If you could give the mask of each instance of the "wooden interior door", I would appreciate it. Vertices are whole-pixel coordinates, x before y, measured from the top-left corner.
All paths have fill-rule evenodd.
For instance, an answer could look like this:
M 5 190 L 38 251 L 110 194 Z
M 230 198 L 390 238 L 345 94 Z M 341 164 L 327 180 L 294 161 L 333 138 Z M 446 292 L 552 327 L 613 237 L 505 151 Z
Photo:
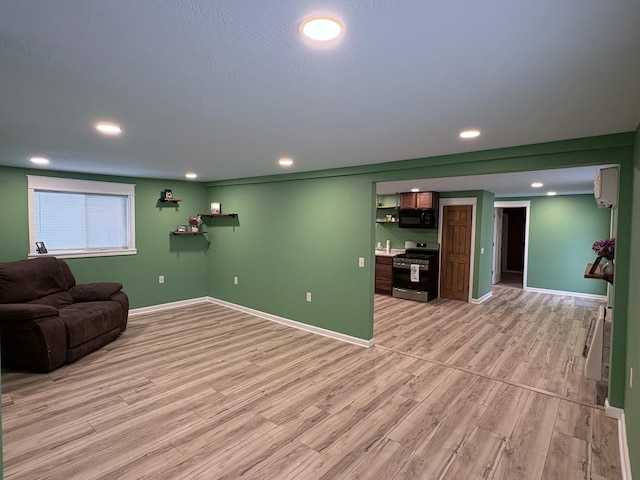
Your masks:
M 442 231 L 441 263 L 440 272 L 440 297 L 468 301 L 469 297 L 469 285 L 471 250 L 472 219 L 473 205 L 459 205 L 457 206 L 443 206 Z

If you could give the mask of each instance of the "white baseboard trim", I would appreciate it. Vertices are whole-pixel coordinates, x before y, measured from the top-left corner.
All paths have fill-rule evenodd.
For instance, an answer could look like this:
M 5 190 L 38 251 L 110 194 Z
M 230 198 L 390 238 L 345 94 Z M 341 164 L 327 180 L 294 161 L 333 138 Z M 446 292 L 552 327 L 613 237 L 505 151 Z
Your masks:
M 526 291 L 537 292 L 542 293 L 559 295 L 576 297 L 597 300 L 607 302 L 607 296 L 605 295 L 588 294 L 584 293 L 574 292 L 555 290 L 545 289 L 533 287 L 524 287 L 523 289 Z
M 608 417 L 618 420 L 623 416 L 624 412 L 624 410 L 620 408 L 611 406 L 609 402 L 608 398 L 605 398 L 605 412 Z
M 472 304 L 480 304 L 492 297 L 492 292 L 488 292 L 488 293 L 478 299 L 472 298 L 471 301 Z
M 330 338 L 352 344 L 368 348 L 373 346 L 375 342 L 374 338 L 367 340 L 318 327 L 274 315 L 222 300 L 211 297 L 207 297 L 207 301 L 216 304 L 230 308 L 268 320 L 301 330 Z
M 196 298 L 172 302 L 133 309 L 129 309 L 129 317 L 134 317 L 140 315 L 157 312 L 163 311 L 169 309 L 176 308 L 193 305 L 201 303 L 205 303 L 208 301 L 208 297 L 200 297 Z
M 626 426 L 624 410 L 610 405 L 607 397 L 605 400 L 605 412 L 608 417 L 616 419 L 618 428 L 618 441 L 622 478 L 624 480 L 632 480 L 632 478 L 627 439 L 626 430 Z

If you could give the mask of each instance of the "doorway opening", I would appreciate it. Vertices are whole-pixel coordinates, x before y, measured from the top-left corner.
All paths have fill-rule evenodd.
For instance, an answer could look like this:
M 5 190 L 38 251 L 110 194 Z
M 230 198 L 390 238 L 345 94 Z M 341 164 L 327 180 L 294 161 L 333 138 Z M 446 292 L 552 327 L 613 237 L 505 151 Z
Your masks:
M 494 228 L 493 251 L 492 284 L 522 289 L 526 288 L 526 274 L 528 258 L 529 205 L 530 201 L 522 202 L 515 202 L 502 201 L 494 203 Z

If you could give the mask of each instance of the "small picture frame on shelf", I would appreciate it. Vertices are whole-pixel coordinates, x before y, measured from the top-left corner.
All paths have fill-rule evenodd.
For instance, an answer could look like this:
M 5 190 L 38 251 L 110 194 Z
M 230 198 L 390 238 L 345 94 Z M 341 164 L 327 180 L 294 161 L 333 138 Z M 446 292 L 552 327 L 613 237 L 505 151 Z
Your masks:
M 173 194 L 171 189 L 163 189 L 165 190 L 161 191 L 161 200 L 172 200 L 173 198 Z
M 176 231 L 179 232 L 187 232 L 187 225 L 177 225 L 177 227 Z
M 221 203 L 217 202 L 212 202 L 211 205 L 211 214 L 221 214 Z
M 47 249 L 44 243 L 45 242 L 34 242 L 36 243 L 36 247 L 37 253 L 41 254 L 45 254 L 48 253 Z

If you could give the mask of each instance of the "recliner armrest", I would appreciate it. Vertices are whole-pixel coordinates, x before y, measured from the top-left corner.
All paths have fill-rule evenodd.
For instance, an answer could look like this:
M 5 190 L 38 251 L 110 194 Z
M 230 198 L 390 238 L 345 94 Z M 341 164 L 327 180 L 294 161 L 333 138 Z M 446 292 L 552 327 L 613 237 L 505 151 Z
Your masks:
M 21 303 L 17 304 L 0 304 L 0 322 L 24 322 L 49 317 L 58 317 L 59 313 L 58 309 L 50 305 L 38 304 Z
M 92 283 L 73 286 L 69 291 L 73 299 L 74 303 L 97 301 L 103 301 L 110 300 L 112 296 L 122 289 L 122 284 L 114 282 L 98 282 L 96 283 Z

